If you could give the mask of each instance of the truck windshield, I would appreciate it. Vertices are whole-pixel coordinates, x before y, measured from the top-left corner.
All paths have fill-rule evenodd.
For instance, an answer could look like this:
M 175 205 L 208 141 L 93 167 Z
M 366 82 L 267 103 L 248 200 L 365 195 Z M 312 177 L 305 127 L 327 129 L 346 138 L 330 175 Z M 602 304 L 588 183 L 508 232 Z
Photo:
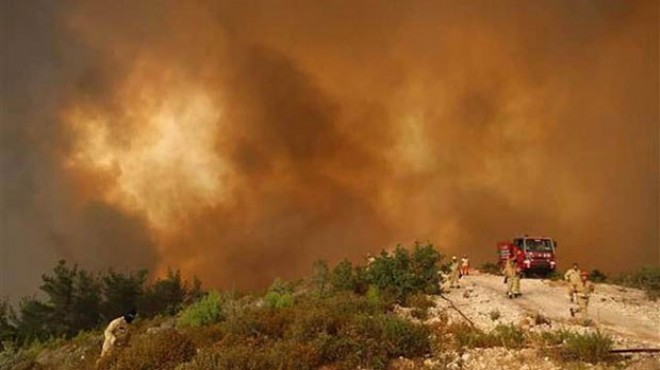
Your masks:
M 552 242 L 548 239 L 526 239 L 525 242 L 526 250 L 533 252 L 552 252 Z

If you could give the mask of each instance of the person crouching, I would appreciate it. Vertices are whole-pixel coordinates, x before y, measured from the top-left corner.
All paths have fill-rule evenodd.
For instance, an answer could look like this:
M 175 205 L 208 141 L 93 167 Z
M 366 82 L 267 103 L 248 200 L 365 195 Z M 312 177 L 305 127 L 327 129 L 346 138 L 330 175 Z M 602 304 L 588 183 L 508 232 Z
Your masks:
M 100 357 L 101 359 L 110 354 L 116 347 L 125 345 L 129 338 L 130 328 L 129 330 L 129 325 L 133 322 L 137 315 L 136 309 L 133 309 L 126 314 L 111 321 L 104 332 L 104 341 Z

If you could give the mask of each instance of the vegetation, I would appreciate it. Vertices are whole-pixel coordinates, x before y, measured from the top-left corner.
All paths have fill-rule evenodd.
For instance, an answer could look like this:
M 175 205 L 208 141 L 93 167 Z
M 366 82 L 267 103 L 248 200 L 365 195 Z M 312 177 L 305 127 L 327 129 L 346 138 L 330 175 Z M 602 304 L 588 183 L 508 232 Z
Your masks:
M 183 369 L 203 369 L 230 368 L 252 369 L 271 368 L 312 369 L 327 364 L 334 364 L 341 368 L 367 367 L 377 369 L 385 369 L 390 360 L 402 356 L 411 358 L 425 355 L 430 352 L 429 329 L 421 324 L 416 324 L 392 314 L 384 305 L 368 301 L 366 297 L 350 292 L 343 292 L 322 298 L 311 294 L 299 296 L 291 306 L 277 308 L 268 306 L 248 305 L 234 315 L 216 325 L 222 337 L 217 346 L 206 347 L 192 362 L 181 367 Z
M 486 273 L 496 275 L 500 275 L 501 271 L 498 265 L 494 263 L 490 262 L 487 262 L 482 265 L 479 270 L 483 273 Z
M 276 280 L 261 298 L 215 292 L 203 293 L 197 280 L 191 284 L 183 280 L 178 271 L 169 271 L 165 277 L 149 282 L 146 269 L 126 273 L 110 270 L 101 274 L 94 274 L 61 261 L 50 274 L 43 275 L 41 289 L 43 299 L 35 297 L 24 299 L 15 313 L 5 301 L 0 303 L 0 337 L 5 345 L 1 357 L 14 364 L 23 361 L 29 369 L 38 354 L 51 345 L 61 345 L 57 338 L 73 338 L 81 345 L 71 347 L 78 355 L 65 356 L 66 350 L 61 355 L 75 360 L 72 364 L 54 361 L 64 367 L 87 368 L 93 365 L 88 359 L 98 357 L 102 339 L 100 330 L 106 322 L 135 306 L 143 320 L 134 323 L 128 346 L 120 348 L 100 364 L 100 368 L 125 369 L 213 369 L 227 366 L 237 368 L 315 368 L 327 364 L 342 368 L 365 367 L 384 370 L 392 359 L 400 357 L 419 357 L 430 353 L 429 327 L 400 318 L 393 310 L 395 303 L 410 306 L 415 316 L 423 319 L 433 304 L 426 294 L 437 292 L 439 283 L 438 268 L 441 257 L 432 245 L 417 245 L 410 251 L 398 246 L 391 255 L 383 252 L 368 266 L 355 266 L 346 259 L 330 269 L 326 262 L 320 261 L 314 265 L 314 273 L 308 285 Z M 159 317 L 175 316 L 178 328 L 153 326 L 166 321 Z
M 606 282 L 608 278 L 607 277 L 604 273 L 597 269 L 593 269 L 589 274 L 589 280 L 590 280 L 595 283 L 602 283 Z
M 222 309 L 220 295 L 217 291 L 212 291 L 201 298 L 184 309 L 179 316 L 178 320 L 178 324 L 183 327 L 196 327 L 209 325 L 217 322 L 221 319 L 223 314 Z
M 584 361 L 594 363 L 608 359 L 613 339 L 599 332 L 579 334 L 563 330 L 534 334 L 510 324 L 500 324 L 488 333 L 463 323 L 450 323 L 442 313 L 430 323 L 410 320 L 399 314 L 402 305 L 414 318 L 424 321 L 435 303 L 428 295 L 438 292 L 441 255 L 430 245 L 415 245 L 411 251 L 398 247 L 391 253 L 382 252 L 367 266 L 354 265 L 346 259 L 331 267 L 324 260 L 314 264 L 312 278 L 292 283 L 277 279 L 263 295 L 256 296 L 214 291 L 202 293 L 198 281 L 191 284 L 184 281 L 178 272 L 170 271 L 166 277 L 149 283 L 146 271 L 123 273 L 112 271 L 95 276 L 75 266 L 70 267 L 61 261 L 51 274 L 43 276 L 44 299 L 25 299 L 16 314 L 6 302 L 0 302 L 0 368 L 17 369 L 40 369 L 37 359 L 48 358 L 49 368 L 76 369 L 95 369 L 102 342 L 101 325 L 107 317 L 120 314 L 128 307 L 136 306 L 148 318 L 134 322 L 128 345 L 120 347 L 98 365 L 98 369 L 160 369 L 183 370 L 238 369 L 316 369 L 320 368 L 349 369 L 361 368 L 388 369 L 397 358 L 419 360 L 429 356 L 445 358 L 450 350 L 460 353 L 468 348 L 502 347 L 515 349 L 534 345 L 535 341 L 553 350 L 558 361 Z M 538 313 L 534 319 L 536 325 L 549 324 L 549 320 Z M 493 321 L 500 320 L 501 312 L 494 310 L 488 314 Z M 648 285 L 646 271 L 640 281 Z M 73 324 L 79 319 L 85 324 Z M 96 310 L 93 316 L 88 310 Z
M 498 320 L 501 316 L 501 314 L 499 310 L 492 310 L 491 312 L 490 310 L 489 316 L 492 321 L 494 321 Z
M 439 293 L 439 268 L 441 256 L 431 244 L 424 246 L 416 244 L 411 255 L 408 251 L 400 246 L 397 246 L 391 255 L 384 251 L 366 268 L 365 277 L 368 284 L 375 287 L 380 291 L 393 296 L 400 303 L 405 303 L 410 296 L 419 292 L 429 294 Z
M 525 333 L 518 326 L 499 324 L 490 332 L 484 332 L 464 324 L 451 325 L 449 329 L 453 334 L 455 339 L 459 347 L 476 348 L 484 348 L 501 346 L 508 348 L 522 348 L 526 341 Z
M 633 273 L 623 274 L 617 277 L 612 280 L 613 283 L 638 289 L 644 290 L 648 298 L 652 300 L 657 300 L 660 296 L 660 267 L 656 266 L 649 266 L 647 267 L 642 267 Z
M 115 370 L 171 370 L 180 364 L 190 361 L 194 356 L 196 352 L 195 346 L 189 338 L 173 329 L 169 329 L 153 334 L 143 334 L 131 341 L 130 346 L 103 359 L 99 367 L 100 370 L 110 369 Z
M 51 338 L 70 338 L 85 330 L 91 330 L 125 313 L 131 308 L 137 308 L 141 317 L 152 317 L 156 315 L 173 315 L 180 310 L 183 305 L 199 297 L 202 291 L 198 279 L 192 284 L 182 280 L 179 271 L 169 271 L 167 276 L 152 283 L 147 282 L 148 271 L 144 270 L 127 273 L 122 273 L 110 270 L 102 274 L 93 274 L 75 265 L 70 267 L 65 261 L 60 261 L 50 274 L 43 274 L 40 290 L 45 298 L 29 297 L 21 300 L 16 313 L 4 302 L 0 302 L 0 339 L 4 342 L 10 340 L 20 345 L 37 341 L 42 342 Z

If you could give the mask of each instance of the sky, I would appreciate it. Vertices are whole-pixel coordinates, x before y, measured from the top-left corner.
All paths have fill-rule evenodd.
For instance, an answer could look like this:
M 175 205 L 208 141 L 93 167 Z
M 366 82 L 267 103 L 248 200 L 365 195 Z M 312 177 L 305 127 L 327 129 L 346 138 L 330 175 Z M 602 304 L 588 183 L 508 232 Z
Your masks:
M 660 263 L 659 62 L 658 1 L 551 1 L 277 1 L 35 1 L 8 0 L 0 4 L 0 35 L 4 55 L 0 60 L 0 295 L 14 298 L 35 293 L 41 276 L 62 259 L 93 270 L 149 268 L 156 277 L 171 267 L 201 278 L 207 287 L 253 289 L 268 286 L 273 279 L 305 276 L 318 259 L 362 261 L 364 255 L 399 244 L 432 243 L 446 256 L 468 254 L 475 264 L 495 260 L 495 243 L 524 234 L 551 236 L 558 241 L 559 269 L 575 261 L 585 267 L 617 272 Z

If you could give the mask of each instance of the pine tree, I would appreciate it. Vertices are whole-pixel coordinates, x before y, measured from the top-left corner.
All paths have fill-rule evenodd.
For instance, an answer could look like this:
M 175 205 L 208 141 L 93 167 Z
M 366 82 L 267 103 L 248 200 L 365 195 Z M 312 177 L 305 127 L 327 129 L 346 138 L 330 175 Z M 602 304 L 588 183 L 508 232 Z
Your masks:
M 138 303 L 144 292 L 144 286 L 148 272 L 144 269 L 125 274 L 120 273 L 110 269 L 107 274 L 102 277 L 102 293 L 104 300 L 101 310 L 103 319 L 109 321 L 124 314 L 133 308 L 138 307 Z
M 180 271 L 169 269 L 167 276 L 163 279 L 158 279 L 145 290 L 143 298 L 140 305 L 140 310 L 143 315 L 150 317 L 158 314 L 175 315 L 181 308 L 188 293 L 188 286 L 187 282 L 184 283 L 181 277 Z
M 0 300 L 0 351 L 4 350 L 4 343 L 9 342 L 15 342 L 17 339 L 17 334 L 16 327 L 12 323 L 12 319 L 13 313 L 9 304 L 6 300 Z

